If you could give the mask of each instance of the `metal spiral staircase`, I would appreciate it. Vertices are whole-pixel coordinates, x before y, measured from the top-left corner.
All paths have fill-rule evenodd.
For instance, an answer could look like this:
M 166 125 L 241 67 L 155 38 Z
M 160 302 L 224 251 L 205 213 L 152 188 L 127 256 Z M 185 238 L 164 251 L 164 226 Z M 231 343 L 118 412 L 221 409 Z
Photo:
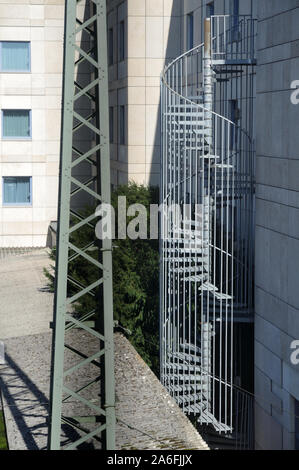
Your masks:
M 162 100 L 162 182 L 161 197 L 163 205 L 161 248 L 161 380 L 186 414 L 196 416 L 199 423 L 211 426 L 219 433 L 237 433 L 236 425 L 240 417 L 240 410 L 236 408 L 236 398 L 234 364 L 234 324 L 238 321 L 248 321 L 252 309 L 253 203 L 254 144 L 251 138 L 252 126 L 252 110 L 250 100 L 243 111 L 245 117 L 238 122 L 230 113 L 229 104 L 236 102 L 227 98 L 235 96 L 235 88 L 250 96 L 251 91 L 248 87 L 248 76 L 252 87 L 252 74 L 247 72 L 254 67 L 255 20 L 250 17 L 239 17 L 237 22 L 231 16 L 214 16 L 205 21 L 205 42 L 182 55 L 165 67 L 162 76 L 161 90 Z M 247 425 L 242 419 L 241 428 Z

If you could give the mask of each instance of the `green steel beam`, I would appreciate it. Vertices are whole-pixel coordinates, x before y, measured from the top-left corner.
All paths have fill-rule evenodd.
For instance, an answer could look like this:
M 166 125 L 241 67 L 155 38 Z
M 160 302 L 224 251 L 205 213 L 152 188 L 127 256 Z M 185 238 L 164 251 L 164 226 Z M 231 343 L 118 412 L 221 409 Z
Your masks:
M 94 213 L 86 215 L 78 207 L 78 195 L 86 196 L 90 204 L 110 203 L 111 198 L 110 189 L 109 113 L 108 102 L 107 30 L 106 21 L 106 0 L 67 0 L 65 4 L 65 28 L 63 97 L 58 229 L 52 362 L 49 445 L 50 450 L 75 449 L 84 444 L 101 441 L 101 447 L 111 450 L 115 449 L 115 406 L 113 318 L 112 265 L 112 240 L 97 241 L 94 229 L 95 217 Z M 79 259 L 98 273 L 97 278 L 83 284 L 82 280 L 69 275 L 70 264 Z M 92 379 L 71 388 L 68 379 L 91 364 L 99 368 L 99 374 Z M 64 414 L 64 409 L 70 398 L 77 404 L 89 409 L 88 416 L 72 416 Z M 95 308 L 79 314 L 74 312 L 74 305 L 86 295 L 96 303 Z M 66 335 L 82 331 L 82 348 L 66 344 Z M 84 348 L 87 333 L 98 345 L 98 350 L 86 357 Z M 74 235 L 85 229 L 89 230 L 90 240 L 80 245 Z M 66 351 L 77 352 L 78 360 L 66 366 Z M 65 435 L 65 425 L 76 430 L 74 441 Z M 98 383 L 98 392 L 93 396 L 80 395 Z M 80 134 L 83 139 L 88 148 L 80 149 Z M 88 429 L 75 424 L 79 422 L 91 423 Z M 84 174 L 89 167 L 90 177 L 80 173 L 80 164 Z M 86 104 L 79 104 L 83 99 L 89 103 L 86 110 Z M 73 200 L 75 196 L 77 203 L 74 208 Z

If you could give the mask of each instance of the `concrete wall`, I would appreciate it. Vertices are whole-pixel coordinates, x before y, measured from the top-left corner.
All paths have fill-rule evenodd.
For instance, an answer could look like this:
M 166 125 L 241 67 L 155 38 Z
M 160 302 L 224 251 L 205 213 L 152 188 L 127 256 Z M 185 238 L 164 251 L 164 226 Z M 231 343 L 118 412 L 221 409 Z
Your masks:
M 299 239 L 299 134 L 298 130 L 299 106 L 291 103 L 291 82 L 299 79 L 299 0 L 272 1 L 260 0 L 258 4 L 259 27 L 258 32 L 257 103 L 257 166 L 256 170 L 257 190 L 256 213 L 256 267 L 255 366 L 255 383 L 257 400 L 256 411 L 256 448 L 261 449 L 293 449 L 295 425 L 294 408 L 294 399 L 299 400 L 299 366 L 292 365 L 290 359 L 291 352 L 290 345 L 293 340 L 299 339 L 299 297 L 298 293 Z
M 0 141 L 0 174 L 1 180 L 0 203 L 0 246 L 45 246 L 49 222 L 57 219 L 58 172 L 59 161 L 61 99 L 64 14 L 64 0 L 55 0 L 47 1 L 35 0 L 10 1 L 0 0 L 0 40 L 31 41 L 31 73 L 0 73 L 0 109 L 32 109 L 32 141 Z M 33 189 L 32 200 L 32 207 L 2 207 L 2 176 L 31 176 Z

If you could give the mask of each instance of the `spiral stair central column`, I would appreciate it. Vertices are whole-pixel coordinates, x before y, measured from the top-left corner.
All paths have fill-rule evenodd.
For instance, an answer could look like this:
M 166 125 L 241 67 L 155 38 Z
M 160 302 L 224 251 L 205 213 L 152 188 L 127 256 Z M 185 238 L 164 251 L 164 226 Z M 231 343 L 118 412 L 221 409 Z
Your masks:
M 211 45 L 211 21 L 208 17 L 205 21 L 205 27 L 204 32 L 205 36 L 204 51 L 204 68 L 203 85 L 204 101 L 205 115 L 204 115 L 206 135 L 206 142 L 209 146 L 209 152 L 211 152 L 212 140 L 212 122 L 213 100 L 213 75 L 212 68 Z

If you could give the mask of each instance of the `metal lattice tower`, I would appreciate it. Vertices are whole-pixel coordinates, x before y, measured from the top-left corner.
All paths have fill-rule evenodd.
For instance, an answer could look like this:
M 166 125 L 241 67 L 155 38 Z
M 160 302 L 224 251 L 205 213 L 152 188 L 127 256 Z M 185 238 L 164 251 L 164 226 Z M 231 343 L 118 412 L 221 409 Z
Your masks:
M 248 321 L 252 312 L 253 214 L 254 195 L 253 184 L 254 146 L 252 140 L 252 92 L 256 23 L 251 17 L 233 17 L 222 15 L 205 20 L 205 42 L 182 55 L 166 66 L 162 75 L 162 172 L 161 192 L 166 214 L 162 219 L 161 262 L 161 380 L 186 414 L 197 416 L 198 423 L 211 426 L 219 433 L 229 434 L 238 428 L 238 420 L 245 402 L 241 396 L 236 396 L 234 385 L 234 326 L 236 321 Z M 239 100 L 239 121 L 229 112 L 229 106 L 237 101 L 236 96 Z M 248 423 L 247 415 L 241 424 L 243 434 Z M 235 412 L 238 399 L 240 408 Z
M 51 398 L 50 449 L 74 449 L 85 445 L 110 449 L 115 449 L 115 410 L 112 278 L 112 249 L 111 240 L 97 241 L 95 234 L 95 207 L 101 203 L 110 203 L 110 166 L 109 143 L 107 45 L 106 16 L 106 0 L 66 0 L 65 5 L 65 34 L 62 133 L 60 176 L 58 234 L 57 252 L 52 377 Z M 85 270 L 81 276 L 70 275 L 71 264 L 79 260 Z M 90 310 L 78 310 L 78 300 L 87 299 L 84 305 L 91 305 Z M 70 362 L 65 361 L 68 353 Z

